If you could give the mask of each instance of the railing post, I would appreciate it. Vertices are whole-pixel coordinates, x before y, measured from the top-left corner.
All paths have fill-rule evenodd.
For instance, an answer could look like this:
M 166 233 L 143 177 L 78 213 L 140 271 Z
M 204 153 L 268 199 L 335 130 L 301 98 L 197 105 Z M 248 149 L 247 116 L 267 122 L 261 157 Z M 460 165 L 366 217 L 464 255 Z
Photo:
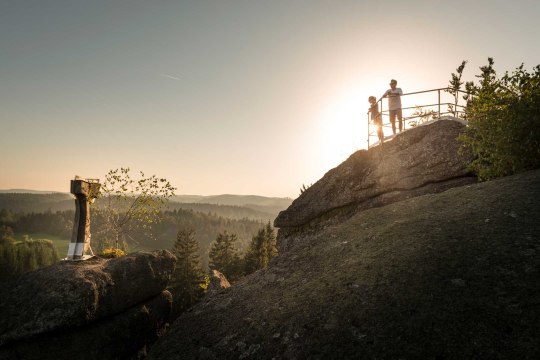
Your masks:
M 438 89 L 438 116 L 439 120 L 441 116 L 441 98 L 440 89 Z
M 384 124 L 383 107 L 383 103 L 382 98 L 379 100 L 380 104 L 380 108 L 381 124 L 381 128 L 383 131 L 384 133 Z
M 369 111 L 367 114 L 367 140 L 368 150 L 370 146 L 370 128 L 369 115 Z

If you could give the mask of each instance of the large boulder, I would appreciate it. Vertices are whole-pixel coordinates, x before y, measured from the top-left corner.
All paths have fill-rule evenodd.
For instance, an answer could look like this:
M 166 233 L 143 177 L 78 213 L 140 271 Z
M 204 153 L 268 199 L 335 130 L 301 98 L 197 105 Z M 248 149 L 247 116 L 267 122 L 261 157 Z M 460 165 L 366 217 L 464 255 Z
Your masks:
M 63 358 L 57 353 L 64 354 L 78 354 L 78 358 L 92 358 L 93 351 L 105 351 L 99 358 L 118 358 L 119 354 L 126 355 L 125 351 L 139 350 L 147 344 L 148 338 L 155 337 L 165 322 L 169 314 L 172 300 L 165 288 L 174 269 L 175 257 L 167 250 L 136 254 L 114 259 L 93 258 L 87 261 L 65 261 L 24 275 L 8 287 L 4 287 L 0 302 L 0 348 L 12 354 L 12 358 Z M 118 334 L 122 338 L 129 338 L 127 350 L 118 344 Z M 43 349 L 56 349 L 58 350 L 44 353 Z
M 540 170 L 498 180 L 453 188 L 441 193 L 424 195 L 359 212 L 344 220 L 294 235 L 289 250 L 272 259 L 268 267 L 250 275 L 229 288 L 203 300 L 178 318 L 169 331 L 150 350 L 149 359 L 474 359 L 540 359 L 540 353 L 540 201 Z
M 352 213 L 374 207 L 381 206 L 423 194 L 440 192 L 450 188 L 475 182 L 476 178 L 467 170 L 466 164 L 473 157 L 469 152 L 459 152 L 460 144 L 456 137 L 465 129 L 464 121 L 448 117 L 447 118 L 403 132 L 381 146 L 376 146 L 369 149 L 357 151 L 344 162 L 324 175 L 321 179 L 306 190 L 293 202 L 289 208 L 281 212 L 275 220 L 275 226 L 281 228 L 298 228 L 320 218 L 328 217 L 341 212 Z

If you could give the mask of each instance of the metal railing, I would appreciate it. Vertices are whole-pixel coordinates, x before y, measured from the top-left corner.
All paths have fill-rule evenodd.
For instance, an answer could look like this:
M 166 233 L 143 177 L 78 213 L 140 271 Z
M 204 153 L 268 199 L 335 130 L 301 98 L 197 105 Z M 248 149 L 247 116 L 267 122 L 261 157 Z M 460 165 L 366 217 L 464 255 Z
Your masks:
M 458 95 L 467 93 L 461 90 L 455 90 L 447 87 L 408 93 L 401 95 L 402 99 L 407 96 L 422 94 L 433 93 L 437 92 L 437 101 L 429 104 L 417 105 L 410 107 L 402 107 L 402 115 L 403 127 L 402 131 L 406 130 L 407 126 L 412 127 L 419 125 L 424 121 L 424 118 L 440 118 L 445 115 L 460 116 L 464 117 L 466 104 L 462 105 L 466 102 Z M 377 101 L 382 118 L 382 124 L 383 130 L 390 128 L 391 132 L 391 123 L 389 120 L 389 110 L 384 110 L 383 105 L 383 97 Z M 367 113 L 368 127 L 368 132 L 367 141 L 369 150 L 371 137 L 375 137 L 378 143 L 377 127 L 371 118 L 370 112 Z M 449 98 L 453 101 L 443 101 L 441 97 L 441 92 Z M 442 106 L 446 106 L 446 110 L 441 109 Z M 405 116 L 406 113 L 411 113 L 407 116 Z M 414 109 L 414 112 L 409 111 Z M 453 91 L 455 95 L 451 93 Z M 421 121 L 416 120 L 421 119 Z

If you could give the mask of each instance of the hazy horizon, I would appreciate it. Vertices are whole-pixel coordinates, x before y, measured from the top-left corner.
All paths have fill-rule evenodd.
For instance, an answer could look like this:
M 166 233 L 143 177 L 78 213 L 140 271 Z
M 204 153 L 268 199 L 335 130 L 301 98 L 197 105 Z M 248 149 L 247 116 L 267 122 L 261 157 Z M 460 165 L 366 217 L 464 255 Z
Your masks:
M 86 178 L 103 178 L 109 170 L 124 167 L 167 178 L 180 194 L 255 194 L 268 197 L 297 197 L 302 186 L 312 184 L 358 149 L 366 148 L 366 116 L 368 95 L 380 96 L 388 87 L 389 80 L 394 77 L 405 93 L 447 86 L 450 75 L 463 60 L 468 60 L 464 78 L 471 81 L 491 56 L 499 75 L 524 63 L 526 70 L 540 64 L 540 48 L 526 40 L 537 31 L 536 18 L 540 11 L 540 2 L 531 0 L 503 1 L 389 1 L 364 4 L 358 1 L 194 1 L 134 2 L 34 0 L 1 2 L 0 7 L 0 176 L 0 189 L 46 189 L 55 192 L 69 192 L 69 182 L 76 174 Z
M 295 199 L 290 197 L 281 197 L 269 196 L 258 194 L 234 194 L 230 193 L 214 194 L 207 195 L 193 194 L 175 193 L 174 197 L 184 197 L 211 198 L 225 196 L 251 197 L 262 197 L 272 199 L 272 198 L 279 199 Z M 0 187 L 0 193 L 42 193 L 46 194 L 53 193 L 70 194 L 70 189 L 62 191 L 50 190 L 32 189 L 14 188 L 5 189 Z

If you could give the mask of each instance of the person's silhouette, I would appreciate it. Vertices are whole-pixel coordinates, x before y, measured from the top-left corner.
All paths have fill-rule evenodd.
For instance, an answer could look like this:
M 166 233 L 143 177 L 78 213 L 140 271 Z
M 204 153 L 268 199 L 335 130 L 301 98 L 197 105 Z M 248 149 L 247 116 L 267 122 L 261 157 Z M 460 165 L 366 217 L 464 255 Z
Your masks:
M 401 101 L 401 97 L 403 93 L 401 88 L 397 88 L 397 82 L 394 78 L 390 82 L 391 88 L 386 91 L 382 97 L 383 98 L 388 97 L 389 116 L 392 127 L 393 134 L 396 134 L 396 129 L 395 122 L 397 117 L 399 124 L 399 131 L 401 132 L 403 128 L 402 109 Z
M 382 145 L 384 138 L 384 136 L 382 126 L 382 116 L 380 112 L 379 113 L 378 103 L 375 96 L 370 96 L 368 99 L 370 106 L 369 112 L 371 113 L 371 117 L 372 121 L 377 128 L 377 132 L 379 140 Z

